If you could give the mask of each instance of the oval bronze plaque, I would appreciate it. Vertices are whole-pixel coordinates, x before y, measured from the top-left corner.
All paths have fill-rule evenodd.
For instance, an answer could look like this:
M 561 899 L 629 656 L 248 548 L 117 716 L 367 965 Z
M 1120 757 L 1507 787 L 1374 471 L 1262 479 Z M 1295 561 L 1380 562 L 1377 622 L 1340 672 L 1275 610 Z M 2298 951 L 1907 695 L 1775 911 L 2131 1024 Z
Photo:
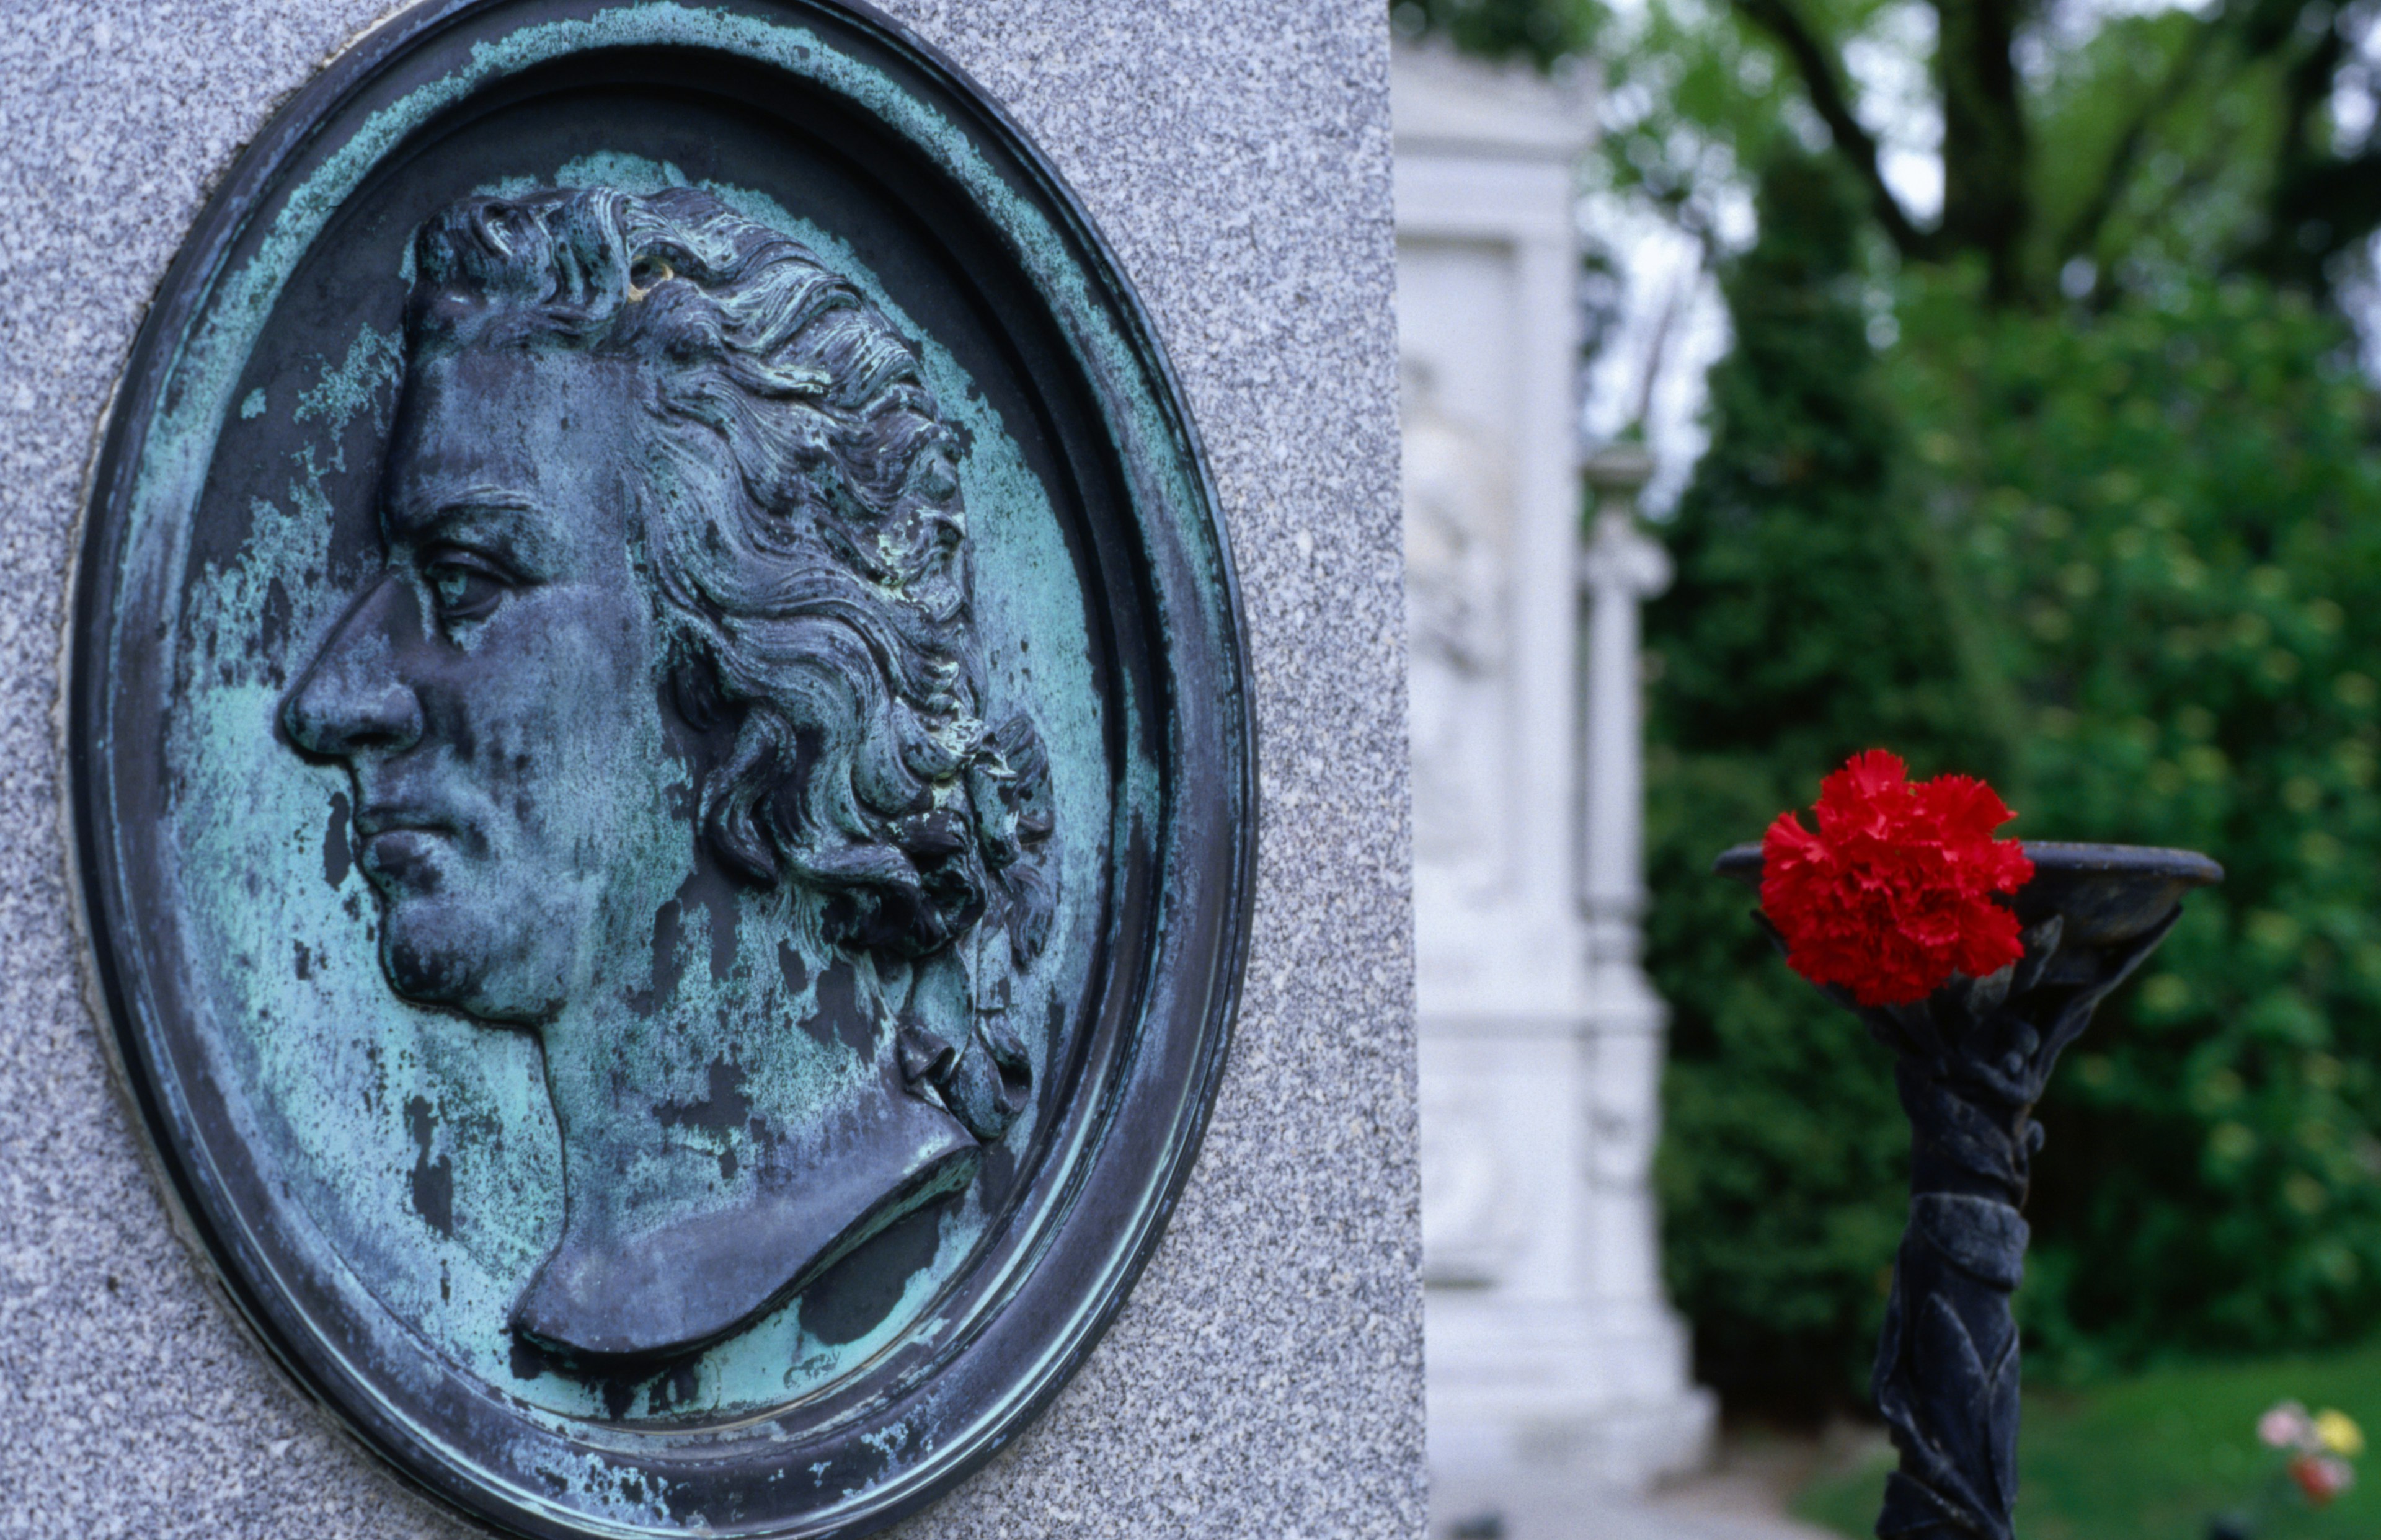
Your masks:
M 1022 1428 L 1091 1349 L 1156 1241 L 1214 1097 L 1246 936 L 1254 818 L 1252 727 L 1227 549 L 1192 431 L 1145 318 L 1076 203 L 1016 128 L 948 66 L 865 11 L 816 0 L 679 4 L 491 0 L 404 12 L 333 61 L 243 154 L 173 266 L 134 350 L 95 471 L 75 597 L 67 731 L 77 865 L 115 1051 L 175 1203 L 243 1314 L 285 1367 L 397 1470 L 473 1517 L 525 1535 L 848 1535 L 878 1528 L 957 1481 Z

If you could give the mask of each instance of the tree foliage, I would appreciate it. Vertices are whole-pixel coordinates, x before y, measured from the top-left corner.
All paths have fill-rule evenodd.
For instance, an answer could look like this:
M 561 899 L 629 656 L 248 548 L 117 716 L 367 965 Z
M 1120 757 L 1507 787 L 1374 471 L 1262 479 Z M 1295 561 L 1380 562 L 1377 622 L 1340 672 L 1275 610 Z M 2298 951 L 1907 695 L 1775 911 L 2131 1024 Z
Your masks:
M 1984 268 L 1983 303 L 2045 310 L 2067 289 L 2096 288 L 2102 302 L 2209 273 L 2251 275 L 2321 299 L 2358 269 L 2367 239 L 2381 224 L 2381 138 L 2371 129 L 2381 62 L 2364 44 L 2381 17 L 2372 0 L 2232 0 L 2146 13 L 2045 0 L 1651 0 L 1621 27 L 1599 0 L 1402 0 L 1396 12 L 1409 31 L 1440 31 L 1472 51 L 1542 63 L 1599 42 L 1610 86 L 1613 175 L 1703 230 L 1716 181 L 1768 159 L 1782 136 L 1833 155 L 1861 187 L 1870 225 L 1907 265 Z M 1895 183 L 1890 117 L 1931 136 L 1942 173 L 1939 208 L 1918 208 Z M 1884 59 L 1923 73 L 1916 99 L 1885 104 L 1862 90 L 1855 65 Z
M 1887 373 L 1917 452 L 1916 500 L 1959 543 L 1958 568 L 1995 621 L 1996 650 L 2023 713 L 2009 788 L 2026 834 L 2200 848 L 2228 866 L 2224 886 L 2196 898 L 2143 978 L 2112 1000 L 2045 1103 L 2049 1137 L 2029 1213 L 2038 1241 L 2021 1311 L 2051 1365 L 2070 1371 L 2179 1352 L 2312 1344 L 2370 1330 L 2381 1302 L 2381 441 L 2371 388 L 2355 373 L 2343 326 L 2294 294 L 2249 278 L 2198 282 L 2157 304 L 2137 299 L 2098 314 L 1979 316 L 1972 291 L 1951 277 L 1911 282 Z
M 1467 53 L 1494 59 L 1523 59 L 1542 69 L 1582 51 L 1593 40 L 1600 11 L 1577 0 L 1390 0 L 1394 24 L 1408 34 L 1438 33 Z

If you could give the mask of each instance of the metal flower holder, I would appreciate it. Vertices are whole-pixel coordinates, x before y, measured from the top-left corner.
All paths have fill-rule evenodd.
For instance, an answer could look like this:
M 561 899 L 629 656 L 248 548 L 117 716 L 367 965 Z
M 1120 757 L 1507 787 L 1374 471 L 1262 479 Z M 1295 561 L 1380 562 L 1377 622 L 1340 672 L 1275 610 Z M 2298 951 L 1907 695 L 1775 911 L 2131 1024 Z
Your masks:
M 2221 867 L 2198 852 L 2137 847 L 2024 842 L 2036 874 L 2014 898 L 2025 951 L 2018 963 L 1983 979 L 1957 976 L 1924 1000 L 1902 1007 L 1862 1008 L 1841 989 L 1826 989 L 1897 1054 L 1896 1087 L 1912 1130 L 1911 1216 L 1898 1252 L 1871 1390 L 1900 1459 L 1889 1478 L 1875 1534 L 1890 1540 L 2009 1540 L 2016 1484 L 2020 1345 L 2009 1301 L 2021 1279 L 2029 1230 L 2021 1215 L 2043 1128 L 2031 1115 L 2060 1053 L 2084 1031 L 2095 1008 L 2165 938 L 2189 889 L 2222 880 Z M 1727 850 L 1714 870 L 1759 888 L 1763 856 L 1758 845 Z

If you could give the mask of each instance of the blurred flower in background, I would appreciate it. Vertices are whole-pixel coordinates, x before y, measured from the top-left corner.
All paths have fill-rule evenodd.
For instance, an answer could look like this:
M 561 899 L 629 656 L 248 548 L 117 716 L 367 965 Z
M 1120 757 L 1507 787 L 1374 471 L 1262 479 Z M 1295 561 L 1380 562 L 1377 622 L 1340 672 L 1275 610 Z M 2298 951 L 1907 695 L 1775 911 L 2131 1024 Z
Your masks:
M 2338 1411 L 2327 1409 L 2315 1416 L 2312 1425 L 2314 1437 L 2324 1450 L 2338 1456 L 2352 1458 L 2364 1452 L 2364 1439 L 2360 1427 L 2352 1419 Z
M 2262 1415 L 2257 1425 L 2260 1441 L 2271 1448 L 2283 1449 L 2298 1448 L 2315 1436 L 2314 1425 L 2302 1405 L 2295 1401 L 2286 1401 L 2277 1404 Z
M 2289 1451 L 2285 1473 L 2313 1507 L 2323 1509 L 2353 1485 L 2355 1473 L 2350 1460 L 2363 1451 L 2364 1440 L 2358 1424 L 2343 1412 L 2328 1408 L 2311 1417 L 2302 1404 L 2288 1400 L 2270 1409 L 2258 1422 L 2259 1438 L 2269 1447 Z
M 2288 1467 L 2290 1477 L 2304 1493 L 2308 1501 L 2319 1509 L 2326 1506 L 2353 1485 L 2353 1470 L 2346 1461 L 2332 1456 L 2300 1454 L 2291 1459 Z
M 2331 1408 L 2311 1415 L 2301 1401 L 2286 1400 L 2270 1407 L 2256 1424 L 2259 1442 L 2288 1456 L 2282 1467 L 2273 1474 L 2246 1507 L 2212 1518 L 2208 1527 L 2209 1540 L 2254 1540 L 2277 1515 L 2293 1490 L 2306 1508 L 2325 1509 L 2355 1485 L 2354 1457 L 2363 1451 L 2364 1440 L 2359 1424 L 2345 1413 Z

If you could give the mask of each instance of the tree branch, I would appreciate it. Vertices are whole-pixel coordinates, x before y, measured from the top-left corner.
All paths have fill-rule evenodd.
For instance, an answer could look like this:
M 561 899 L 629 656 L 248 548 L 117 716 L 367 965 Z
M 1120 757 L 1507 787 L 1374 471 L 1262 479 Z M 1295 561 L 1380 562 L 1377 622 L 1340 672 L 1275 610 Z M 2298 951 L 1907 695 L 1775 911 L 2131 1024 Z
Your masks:
M 2277 142 L 2265 234 L 2250 254 L 2250 265 L 2274 280 L 2322 298 L 2329 295 L 2326 263 L 2332 255 L 2373 228 L 2376 218 L 2372 175 L 2377 156 L 2370 150 L 2345 159 L 2333 157 L 2320 119 L 2348 46 L 2337 19 L 2286 65 L 2283 82 L 2282 129 Z
M 1944 193 L 1935 238 L 1943 252 L 1976 251 L 1985 259 L 1988 296 L 1995 304 L 2015 304 L 2032 289 L 2025 257 L 2034 207 L 2031 181 L 2031 140 L 2013 55 L 2014 41 L 2029 9 L 2026 0 L 1935 0 L 1939 31 L 1934 69 L 1942 104 Z
M 1876 217 L 1899 251 L 1907 258 L 1923 259 L 1934 253 L 1933 234 L 1915 226 L 1885 180 L 1877 141 L 1853 114 L 1832 53 L 1803 22 L 1787 0 L 1733 0 L 1740 13 L 1776 40 L 1798 72 L 1813 107 L 1828 128 L 1838 147 L 1865 186 Z
M 2127 189 L 2129 179 L 2144 149 L 2152 125 L 2174 107 L 2192 84 L 2221 25 L 2220 18 L 2196 23 L 2194 31 L 2160 82 L 2124 128 L 2110 155 L 2100 183 L 2063 233 L 2056 251 L 2057 258 L 2089 255 Z
M 2322 299 L 2331 293 L 2328 260 L 2381 226 L 2381 150 L 2368 149 L 2340 160 L 2312 161 L 2297 171 L 2277 202 L 2273 231 L 2256 256 L 2265 275 L 2296 286 Z

